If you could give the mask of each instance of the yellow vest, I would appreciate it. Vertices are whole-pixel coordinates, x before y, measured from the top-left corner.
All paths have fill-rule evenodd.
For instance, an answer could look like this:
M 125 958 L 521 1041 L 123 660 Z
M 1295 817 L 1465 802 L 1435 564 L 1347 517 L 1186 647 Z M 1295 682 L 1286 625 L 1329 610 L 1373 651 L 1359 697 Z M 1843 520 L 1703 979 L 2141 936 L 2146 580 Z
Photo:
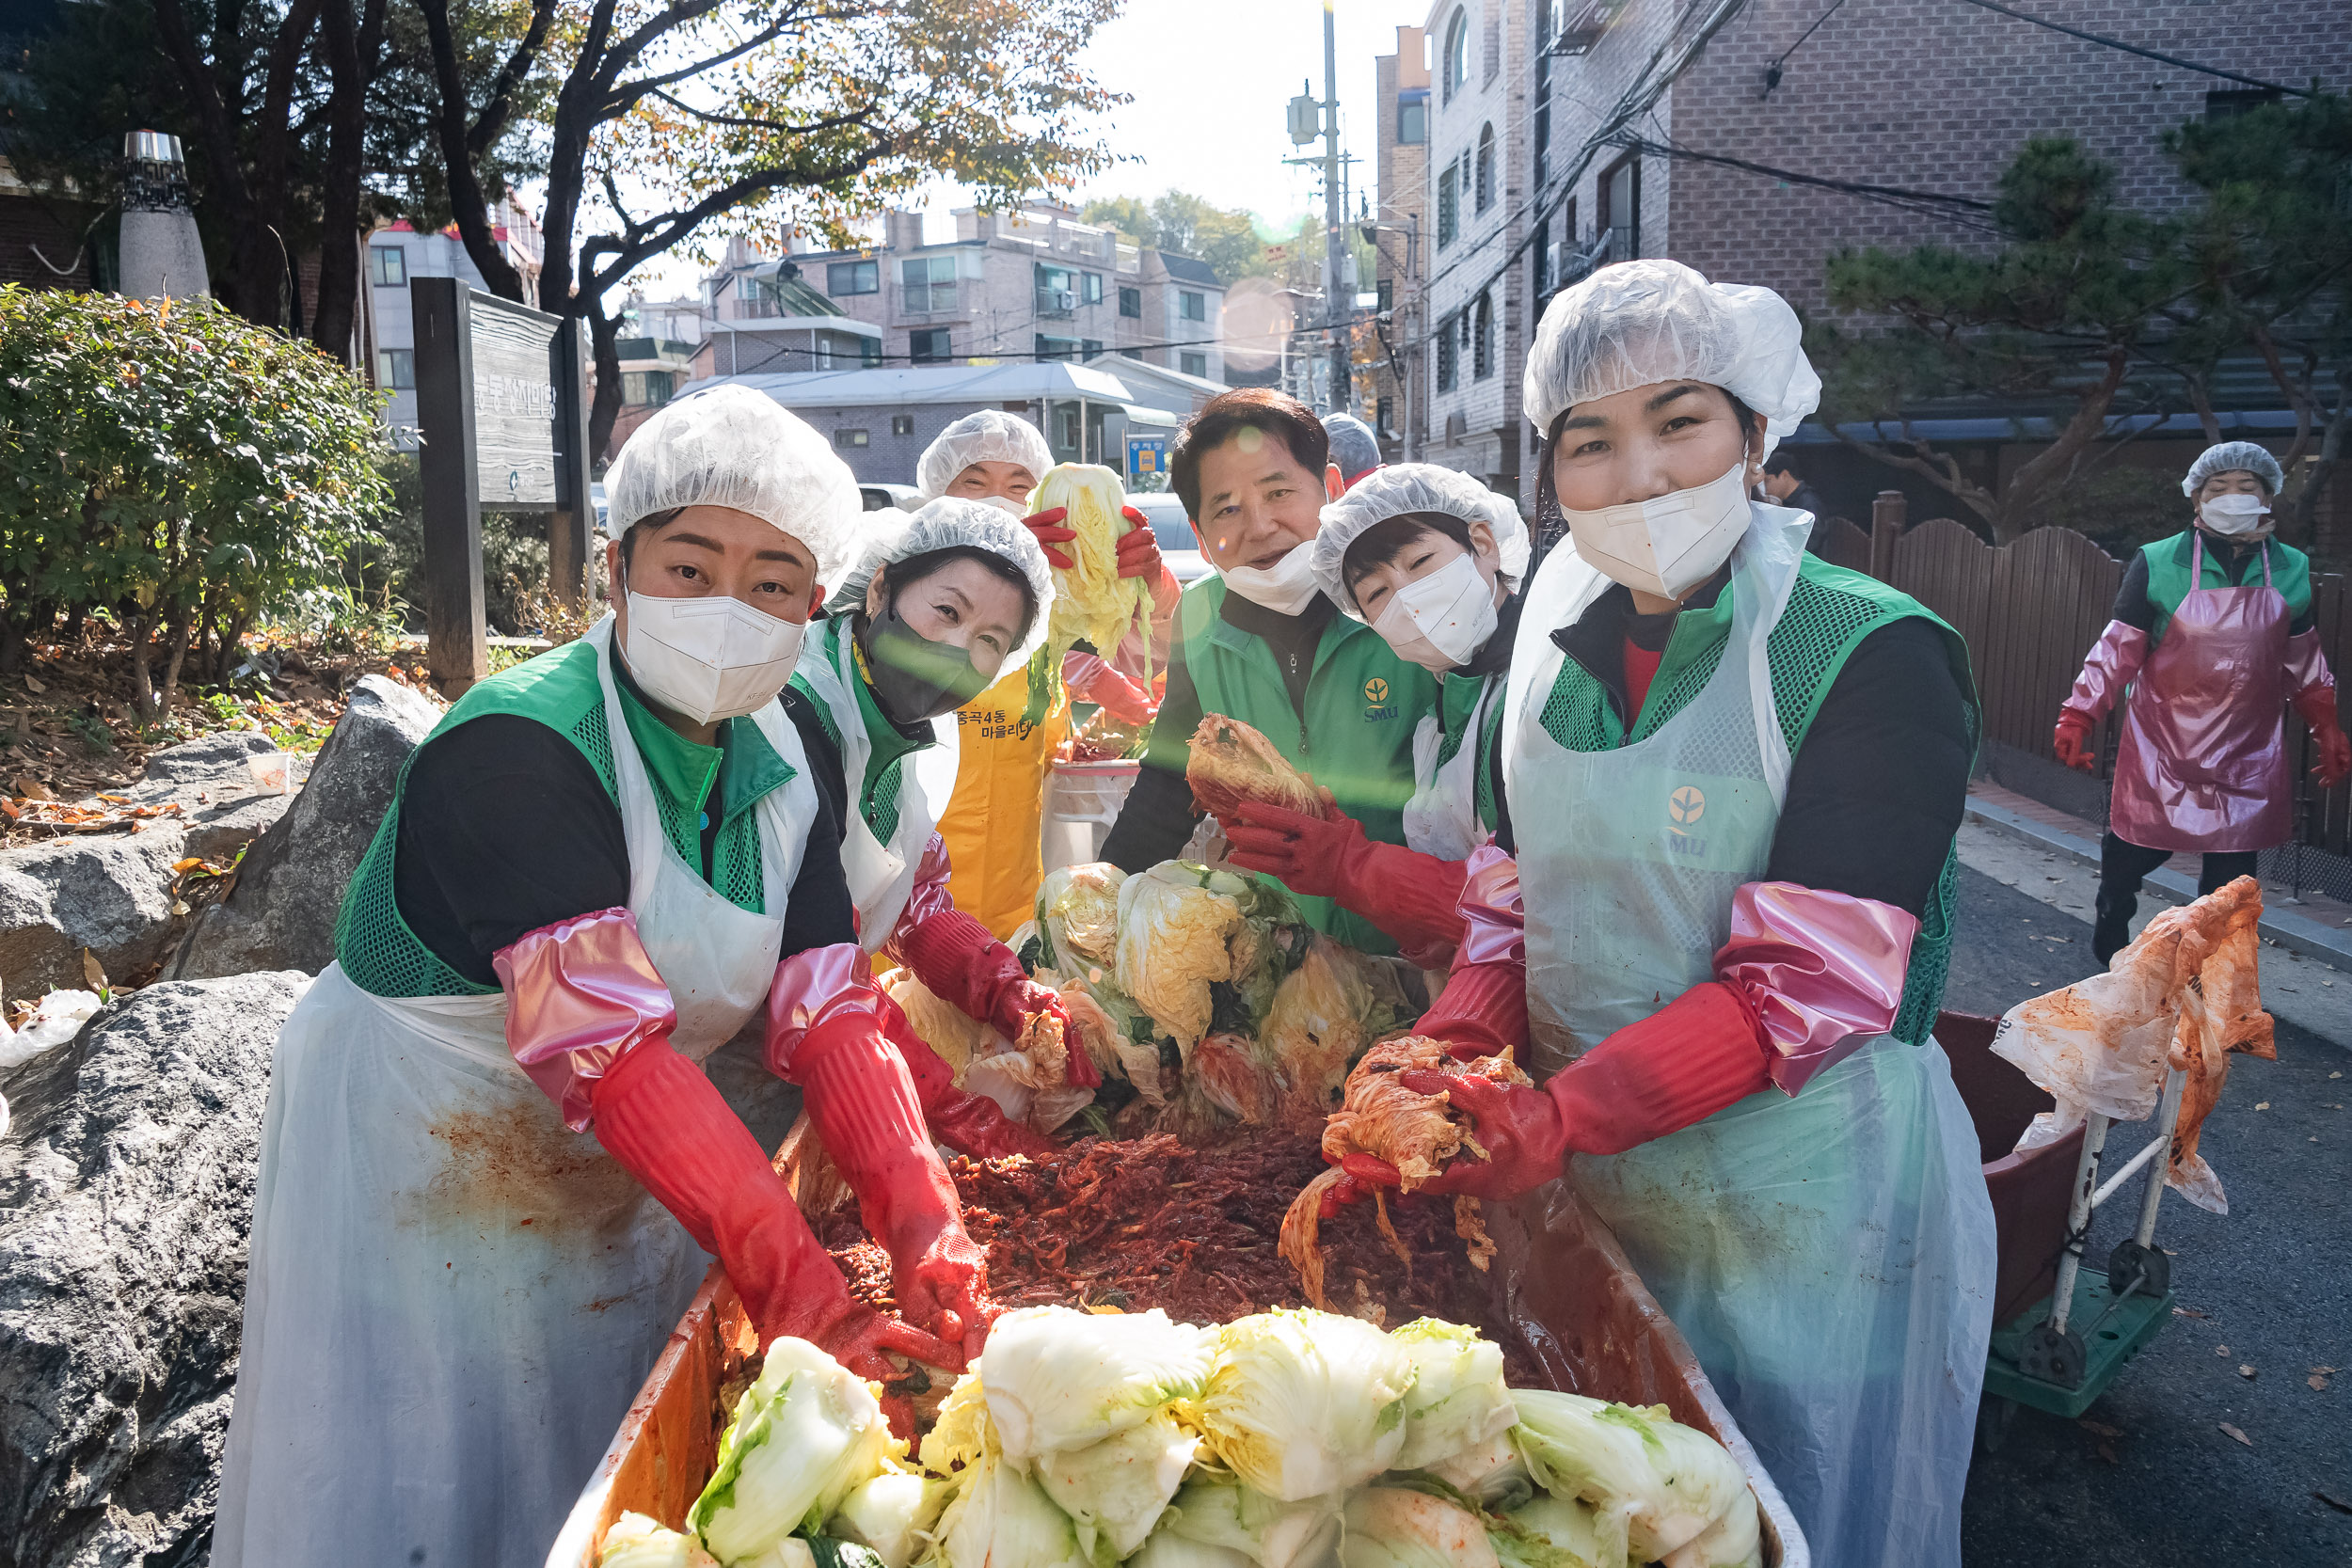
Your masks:
M 956 907 L 981 921 L 1001 941 L 1030 917 L 1041 877 L 1041 825 L 1045 785 L 1054 752 L 1069 730 L 1069 701 L 1057 683 L 1056 704 L 1040 724 L 1025 725 L 1022 719 L 1028 701 L 1027 670 L 1020 664 L 958 711 L 960 764 L 953 794 L 938 827 L 951 861 L 950 891 Z

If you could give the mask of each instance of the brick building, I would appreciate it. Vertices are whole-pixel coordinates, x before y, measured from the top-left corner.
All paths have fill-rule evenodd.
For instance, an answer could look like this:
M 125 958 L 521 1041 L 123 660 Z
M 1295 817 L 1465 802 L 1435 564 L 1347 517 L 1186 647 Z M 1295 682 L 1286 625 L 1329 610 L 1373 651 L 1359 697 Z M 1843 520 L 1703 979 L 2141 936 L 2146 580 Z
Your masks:
M 949 365 L 1009 360 L 1087 360 L 1107 352 L 1211 381 L 1222 380 L 1221 319 L 1224 287 L 1203 262 L 1141 246 L 1107 227 L 1081 222 L 1073 208 L 1034 201 L 1009 213 L 956 212 L 956 239 L 926 244 L 921 214 L 886 213 L 881 245 L 853 250 L 809 252 L 793 256 L 807 281 L 847 315 L 882 332 L 882 363 Z
M 1807 312 L 1824 309 L 1824 263 L 1838 249 L 1939 243 L 1967 249 L 1989 242 L 1965 207 L 1878 200 L 1856 184 L 1989 202 L 2000 171 L 2029 136 L 2069 135 L 2118 169 L 2117 192 L 2133 205 L 2162 212 L 2188 199 L 2161 151 L 2162 132 L 2190 118 L 2235 112 L 2276 94 L 1952 0 L 1439 0 L 1428 15 L 1426 46 L 1433 72 L 1427 210 L 1440 243 L 1427 248 L 1429 459 L 1474 471 L 1534 500 L 1533 436 L 1517 414 L 1522 350 L 1552 293 L 1600 264 L 1638 256 L 1673 256 L 1721 280 L 1768 284 Z M 2352 8 L 2338 0 L 2043 0 L 2036 16 L 2107 39 L 2264 81 L 2343 91 L 2352 83 Z M 1865 458 L 1839 451 L 1822 457 L 1821 485 L 1842 511 L 1864 517 L 1872 490 L 1913 483 Z M 2161 467 L 2203 437 L 2190 420 L 2144 456 Z M 1494 129 L 1497 207 L 1480 203 L 1481 135 Z M 1493 384 L 1476 374 L 1482 300 L 1494 319 Z M 2246 409 L 2231 434 L 2276 436 L 2265 410 Z M 2001 445 L 1999 419 L 1987 433 L 1947 432 L 1948 437 Z M 1920 484 L 1914 506 L 1945 511 L 1952 502 Z M 1516 427 L 1515 453 L 1502 453 L 1504 420 Z
M 1396 363 L 1375 365 L 1371 375 L 1372 421 L 1390 462 L 1417 458 L 1427 424 L 1427 397 L 1421 381 L 1423 354 L 1420 289 L 1425 249 L 1433 241 L 1426 211 L 1431 80 L 1422 28 L 1399 26 L 1396 54 L 1375 57 L 1377 206 L 1374 209 L 1375 288 L 1378 309 L 1388 317 L 1385 343 Z

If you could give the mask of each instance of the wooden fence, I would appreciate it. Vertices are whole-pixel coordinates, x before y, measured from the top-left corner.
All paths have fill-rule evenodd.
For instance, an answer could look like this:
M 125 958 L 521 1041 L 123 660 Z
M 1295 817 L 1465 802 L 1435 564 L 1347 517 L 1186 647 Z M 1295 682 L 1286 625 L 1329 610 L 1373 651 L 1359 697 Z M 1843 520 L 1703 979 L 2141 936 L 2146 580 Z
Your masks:
M 1991 546 L 1963 524 L 1944 518 L 1907 528 L 1899 492 L 1881 496 L 1869 531 L 1838 518 L 1819 525 L 1812 548 L 1826 560 L 1874 575 L 1920 600 L 1952 625 L 1967 641 L 1982 707 L 1985 759 L 2001 784 L 2104 825 L 2116 721 L 2112 715 L 2099 730 L 2101 767 L 2095 782 L 2057 764 L 2051 732 L 2085 657 L 2106 625 L 2125 566 L 2086 537 L 2065 528 L 2040 528 L 2007 546 Z M 2275 867 L 2266 856 L 2264 874 L 2352 897 L 2352 862 L 2340 861 L 2352 847 L 2352 784 L 2323 791 L 2310 776 L 2309 736 L 2300 720 L 2288 715 L 2288 737 L 2297 777 L 2296 844 L 2309 851 Z M 2352 608 L 2344 576 L 2313 575 L 2315 622 L 2331 669 L 2343 673 L 2352 667 Z

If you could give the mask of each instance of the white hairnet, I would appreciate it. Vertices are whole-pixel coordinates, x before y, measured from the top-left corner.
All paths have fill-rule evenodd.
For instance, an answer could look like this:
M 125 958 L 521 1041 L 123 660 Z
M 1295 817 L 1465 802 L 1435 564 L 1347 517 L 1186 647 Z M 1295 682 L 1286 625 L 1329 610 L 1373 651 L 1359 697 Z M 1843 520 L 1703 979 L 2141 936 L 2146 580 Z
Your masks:
M 1346 550 L 1366 531 L 1382 521 L 1409 513 L 1438 513 L 1470 522 L 1484 520 L 1491 527 L 1500 553 L 1500 572 L 1516 586 L 1523 579 L 1530 558 L 1529 531 L 1514 501 L 1467 474 L 1428 463 L 1389 465 L 1364 476 L 1353 488 L 1322 509 L 1319 531 L 1309 546 L 1314 573 L 1324 593 L 1347 614 L 1361 620 L 1343 583 L 1343 565 Z
M 966 467 L 980 461 L 1017 464 L 1028 471 L 1033 483 L 1041 481 L 1056 462 L 1041 430 L 1017 414 L 996 409 L 980 409 L 953 421 L 924 451 L 916 467 L 916 484 L 925 501 L 939 498 Z
M 841 614 L 861 606 L 877 573 L 885 566 L 934 551 L 955 547 L 974 548 L 1009 562 L 1023 573 L 1034 593 L 1036 610 L 1020 645 L 1003 668 L 1026 660 L 1043 641 L 1055 592 L 1051 568 L 1034 535 L 1016 518 L 992 504 L 968 498 L 946 497 L 929 501 L 911 515 L 891 508 L 865 514 L 864 550 L 827 604 L 830 611 Z
M 2217 443 L 2206 449 L 2192 464 L 2182 484 L 2183 494 L 2193 499 L 2204 483 L 2217 474 L 2233 471 L 2250 471 L 2265 484 L 2267 495 L 2276 498 L 2284 483 L 2283 468 L 2274 455 L 2257 443 L 2246 441 Z
M 1524 414 L 1547 437 L 1560 414 L 1577 404 L 1666 381 L 1691 380 L 1723 388 L 1765 420 L 1767 453 L 1818 405 L 1822 384 L 1802 350 L 1802 325 L 1787 302 L 1767 287 L 1714 284 L 1682 262 L 1652 258 L 1606 266 L 1554 297 L 1540 322 L 1524 374 Z
M 748 513 L 800 541 L 815 554 L 818 581 L 831 583 L 851 563 L 862 501 L 855 477 L 823 437 L 768 396 L 742 386 L 724 385 L 688 393 L 666 404 L 634 431 L 608 469 L 608 527 L 615 538 L 645 516 L 686 506 L 715 505 Z
M 1335 411 L 1320 417 L 1328 439 L 1328 461 L 1340 468 L 1343 481 L 1352 483 L 1360 476 L 1380 467 L 1383 463 L 1375 435 L 1370 426 L 1352 414 Z

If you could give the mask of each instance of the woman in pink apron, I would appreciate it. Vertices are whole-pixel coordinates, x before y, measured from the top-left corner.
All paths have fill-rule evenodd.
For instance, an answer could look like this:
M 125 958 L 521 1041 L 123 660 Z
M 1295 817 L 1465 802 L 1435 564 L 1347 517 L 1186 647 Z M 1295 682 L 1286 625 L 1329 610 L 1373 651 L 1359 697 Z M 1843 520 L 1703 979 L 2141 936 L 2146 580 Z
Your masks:
M 2252 442 L 2211 446 L 2192 466 L 2182 486 L 2197 509 L 2193 528 L 2142 547 L 2130 562 L 2107 626 L 2088 657 L 2056 726 L 2055 746 L 2059 761 L 2088 772 L 2096 768 L 2091 727 L 2119 700 L 2122 705 L 2108 832 L 2104 837 L 2093 948 L 2103 966 L 2126 943 L 2142 879 L 2178 850 L 2202 851 L 2201 893 L 2255 871 L 2258 851 L 2285 843 L 2292 829 L 2293 789 L 2281 710 L 2290 703 L 2312 730 L 2321 784 L 2332 787 L 2352 771 L 2352 746 L 2337 722 L 2335 685 L 2313 624 L 2308 556 L 2273 539 L 2271 504 L 2284 478 L 2276 457 Z

